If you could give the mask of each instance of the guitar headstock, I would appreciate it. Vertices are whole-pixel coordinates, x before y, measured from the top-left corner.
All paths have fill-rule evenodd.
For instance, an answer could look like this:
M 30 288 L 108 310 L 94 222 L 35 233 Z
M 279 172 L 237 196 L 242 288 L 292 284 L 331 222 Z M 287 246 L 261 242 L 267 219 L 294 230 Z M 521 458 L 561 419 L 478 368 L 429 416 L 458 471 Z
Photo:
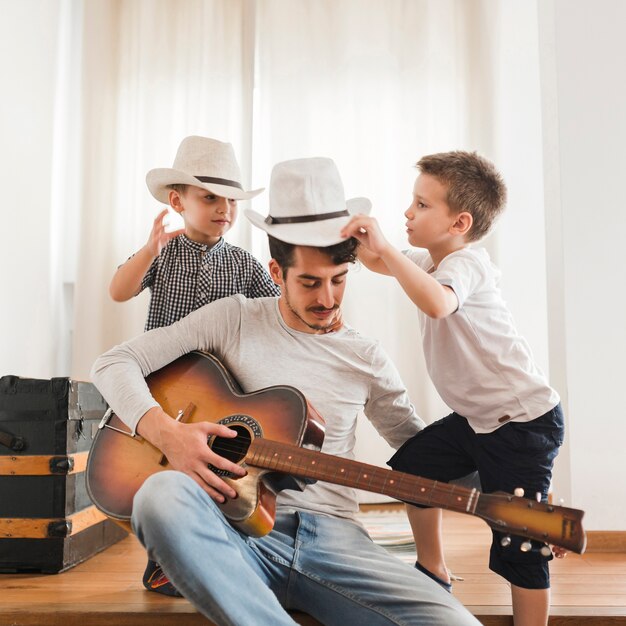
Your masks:
M 506 534 L 512 534 L 558 546 L 579 554 L 584 552 L 586 544 L 586 536 L 582 524 L 584 511 L 537 501 L 501 492 L 487 494 L 481 493 L 477 503 L 475 514 L 483 519 L 492 528 Z

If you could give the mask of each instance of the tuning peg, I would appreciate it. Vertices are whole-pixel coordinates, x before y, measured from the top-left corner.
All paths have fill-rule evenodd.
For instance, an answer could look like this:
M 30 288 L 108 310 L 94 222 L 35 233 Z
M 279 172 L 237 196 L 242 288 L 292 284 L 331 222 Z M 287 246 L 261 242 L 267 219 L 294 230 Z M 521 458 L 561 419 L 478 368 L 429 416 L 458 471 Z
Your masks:
M 542 498 L 542 496 L 541 492 L 536 492 L 535 497 L 535 498 L 537 502 L 541 502 Z
M 518 497 L 523 497 L 524 495 L 524 489 L 520 487 L 514 489 L 514 495 Z
M 543 545 L 540 551 L 543 556 L 547 558 L 548 557 L 553 553 L 548 545 Z
M 511 543 L 511 539 L 510 535 L 505 535 L 501 540 L 500 542 L 502 547 L 508 547 Z
M 520 546 L 520 550 L 525 553 L 530 551 L 532 547 L 530 540 L 525 540 Z

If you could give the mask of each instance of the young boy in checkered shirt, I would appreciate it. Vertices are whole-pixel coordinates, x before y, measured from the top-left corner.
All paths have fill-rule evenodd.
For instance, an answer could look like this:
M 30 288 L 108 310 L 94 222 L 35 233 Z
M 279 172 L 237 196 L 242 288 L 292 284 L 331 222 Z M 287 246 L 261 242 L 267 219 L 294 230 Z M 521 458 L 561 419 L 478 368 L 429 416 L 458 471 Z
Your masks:
M 111 297 L 119 303 L 128 300 L 149 287 L 151 295 L 145 331 L 169 325 L 209 302 L 236 294 L 242 294 L 249 298 L 278 296 L 280 291 L 261 264 L 248 252 L 224 241 L 223 236 L 231 227 L 237 216 L 237 200 L 250 199 L 264 190 L 244 191 L 240 181 L 240 173 L 231 144 L 192 135 L 181 142 L 172 168 L 160 168 L 149 171 L 146 180 L 149 190 L 157 200 L 172 207 L 183 219 L 185 228 L 166 233 L 164 219 L 168 211 L 164 209 L 155 220 L 147 243 L 116 271 L 109 288 Z M 156 562 L 149 560 L 143 578 L 143 584 L 149 590 L 168 595 L 181 596 Z
M 172 168 L 152 169 L 145 179 L 152 195 L 161 202 L 170 205 L 183 219 L 185 228 L 166 233 L 164 221 L 168 209 L 163 210 L 156 218 L 147 243 L 116 271 L 109 288 L 111 297 L 119 303 L 128 300 L 149 287 L 151 296 L 145 331 L 169 325 L 209 302 L 239 293 L 251 298 L 279 295 L 280 291 L 261 264 L 248 252 L 224 241 L 223 236 L 231 227 L 237 217 L 237 200 L 251 199 L 263 190 L 244 191 L 240 181 L 240 173 L 231 144 L 192 135 L 181 142 Z

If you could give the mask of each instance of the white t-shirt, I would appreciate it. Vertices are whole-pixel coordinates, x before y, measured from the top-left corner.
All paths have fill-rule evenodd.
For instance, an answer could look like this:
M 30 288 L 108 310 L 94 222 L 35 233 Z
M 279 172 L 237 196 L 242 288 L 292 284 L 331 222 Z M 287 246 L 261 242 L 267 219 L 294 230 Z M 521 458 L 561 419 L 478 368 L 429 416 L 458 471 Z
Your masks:
M 429 252 L 423 249 L 411 249 L 403 253 L 442 284 L 451 287 L 458 298 L 459 306 L 456 312 L 443 319 L 432 319 L 418 309 L 427 368 L 435 386 L 442 399 L 452 410 L 465 417 L 476 433 L 487 433 L 510 421 L 524 422 L 532 420 L 551 410 L 560 401 L 557 392 L 550 387 L 545 377 L 534 362 L 529 346 L 516 330 L 513 318 L 502 297 L 498 285 L 501 272 L 492 264 L 486 249 L 465 248 L 446 256 L 435 271 Z
M 92 369 L 92 380 L 118 416 L 134 431 L 140 418 L 151 408 L 158 405 L 144 382 L 144 377 L 190 351 L 198 349 L 210 352 L 220 359 L 245 392 L 252 392 L 272 385 L 290 385 L 300 390 L 327 422 L 322 452 L 350 459 L 354 458 L 355 431 L 358 415 L 362 410 L 390 446 L 397 448 L 424 427 L 408 397 L 406 390 L 395 367 L 377 342 L 365 337 L 348 327 L 324 335 L 303 333 L 287 327 L 279 311 L 277 298 L 246 299 L 243 295 L 235 295 L 206 305 L 170 326 L 152 330 L 112 349 L 97 359 Z M 306 486 L 304 492 L 283 490 L 276 501 L 278 506 L 352 518 L 358 507 L 354 489 L 322 482 Z

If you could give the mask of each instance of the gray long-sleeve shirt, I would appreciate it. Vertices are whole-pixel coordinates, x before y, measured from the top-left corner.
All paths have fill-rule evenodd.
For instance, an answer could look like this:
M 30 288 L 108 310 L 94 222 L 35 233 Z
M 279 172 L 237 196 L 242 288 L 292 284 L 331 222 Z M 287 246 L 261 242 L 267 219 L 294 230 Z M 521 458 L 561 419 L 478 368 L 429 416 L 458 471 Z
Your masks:
M 346 458 L 354 458 L 355 429 L 358 414 L 362 410 L 378 431 L 394 449 L 425 426 L 411 404 L 398 372 L 378 343 L 345 326 L 337 332 L 322 335 L 299 332 L 286 325 L 279 311 L 277 298 L 247 299 L 239 294 L 204 306 L 171 326 L 153 330 L 114 348 L 97 359 L 92 370 L 92 379 L 117 415 L 134 431 L 140 418 L 152 407 L 157 406 L 143 378 L 187 352 L 198 349 L 210 352 L 220 359 L 246 393 L 274 385 L 290 385 L 300 390 L 327 422 L 322 452 Z M 321 482 L 306 486 L 304 492 L 285 490 L 278 497 L 277 506 L 351 518 L 357 509 L 356 495 L 353 489 Z

